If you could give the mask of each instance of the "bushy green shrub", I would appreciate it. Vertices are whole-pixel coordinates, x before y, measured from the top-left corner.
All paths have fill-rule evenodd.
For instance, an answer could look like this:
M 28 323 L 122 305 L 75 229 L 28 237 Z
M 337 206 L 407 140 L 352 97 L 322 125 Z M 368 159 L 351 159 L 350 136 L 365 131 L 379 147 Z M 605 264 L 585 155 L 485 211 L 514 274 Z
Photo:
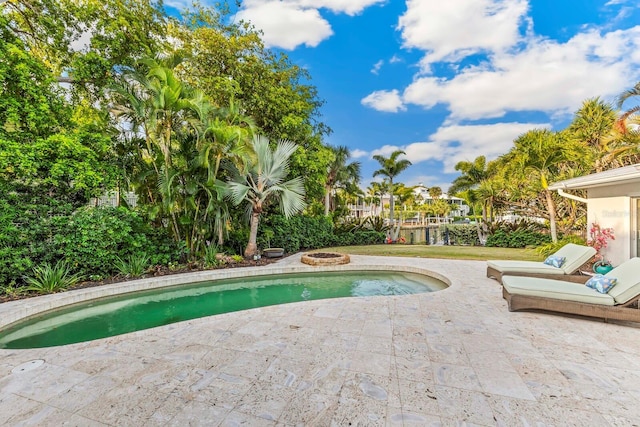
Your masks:
M 67 259 L 75 269 L 87 275 L 105 277 L 117 272 L 115 268 L 118 258 L 140 258 L 148 254 L 150 265 L 165 265 L 180 258 L 180 251 L 176 244 L 171 240 L 164 229 L 153 228 L 134 211 L 126 208 L 112 208 L 85 208 L 68 217 L 61 217 L 56 220 L 58 228 L 65 231 L 54 236 L 52 246 L 60 258 Z
M 487 230 L 489 234 L 493 234 L 499 230 L 500 230 L 508 234 L 517 231 L 526 231 L 539 232 L 547 228 L 544 225 L 538 222 L 523 218 L 512 221 L 497 221 L 490 223 L 485 221 L 484 225 Z
M 448 232 L 449 244 L 456 245 L 468 245 L 477 246 L 481 245 L 478 234 L 476 225 L 464 224 L 450 224 L 441 226 L 441 232 L 444 233 Z
M 536 231 L 526 230 L 519 230 L 508 232 L 500 229 L 488 237 L 486 242 L 486 246 L 490 247 L 523 248 L 529 246 L 539 246 L 547 243 L 551 240 L 550 236 Z
M 0 283 L 6 286 L 15 286 L 23 284 L 23 277 L 30 274 L 34 266 L 46 263 L 55 263 L 58 259 L 51 249 L 51 237 L 63 231 L 56 228 L 52 223 L 55 218 L 70 215 L 73 211 L 73 205 L 67 202 L 51 199 L 44 199 L 40 195 L 27 192 L 18 192 L 0 182 L 0 191 L 3 195 L 0 200 Z
M 31 202 L 26 198 L 16 202 L 9 197 L 0 203 L 0 226 L 3 231 L 0 235 L 0 283 L 11 286 L 16 285 L 24 285 L 24 277 L 29 275 L 33 267 L 47 263 L 54 264 L 60 260 L 65 260 L 74 273 L 82 274 L 87 278 L 95 279 L 112 275 L 118 272 L 116 267 L 118 258 L 125 259 L 130 257 L 139 258 L 149 253 L 150 263 L 166 265 L 171 261 L 178 260 L 181 254 L 180 248 L 170 239 L 165 230 L 153 228 L 134 211 L 124 208 L 82 208 L 74 213 L 71 205 L 53 202 L 47 204 Z
M 130 277 L 132 278 L 139 277 L 146 273 L 149 267 L 150 257 L 144 252 L 139 254 L 131 255 L 123 259 L 124 258 L 117 257 L 115 266 L 118 273 L 126 277 Z
M 288 219 L 281 215 L 268 215 L 261 224 L 261 230 L 258 234 L 258 246 L 266 249 L 268 242 L 273 247 L 282 247 L 288 254 L 302 250 L 313 249 L 331 246 L 364 245 L 380 243 L 384 241 L 385 233 L 367 229 L 365 225 L 353 224 L 335 229 L 330 219 L 324 216 L 312 217 L 301 215 L 292 216 Z M 270 230 L 274 233 L 269 242 L 265 239 L 262 230 Z

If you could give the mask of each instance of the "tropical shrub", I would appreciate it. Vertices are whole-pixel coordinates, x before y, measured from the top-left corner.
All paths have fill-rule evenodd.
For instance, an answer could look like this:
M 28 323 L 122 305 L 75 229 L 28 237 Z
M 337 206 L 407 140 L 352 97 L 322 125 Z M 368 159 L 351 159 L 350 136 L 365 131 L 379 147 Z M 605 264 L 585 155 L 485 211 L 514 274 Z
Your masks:
M 303 249 L 319 248 L 327 245 L 333 235 L 333 225 L 330 219 L 324 216 L 318 217 L 311 217 L 303 215 L 294 215 L 287 219 L 285 216 L 275 214 L 266 216 L 261 226 L 265 229 L 270 228 L 273 232 L 273 236 L 270 240 L 271 246 L 284 248 L 285 252 L 290 253 L 298 252 Z M 268 243 L 265 238 L 258 238 L 258 246 L 262 248 L 266 248 Z M 259 232 L 259 237 L 263 234 Z
M 28 197 L 9 194 L 6 199 L 0 201 L 0 226 L 3 231 L 0 235 L 0 282 L 7 286 L 24 286 L 24 277 L 29 275 L 34 265 L 53 264 L 60 260 L 66 260 L 72 270 L 94 280 L 118 273 L 118 259 L 139 259 L 148 254 L 149 264 L 166 264 L 181 259 L 182 249 L 170 239 L 164 229 L 151 227 L 148 222 L 134 211 L 124 208 L 83 208 L 75 212 L 71 204 L 51 199 L 44 204 Z
M 346 233 L 334 234 L 332 238 L 326 244 L 318 247 L 329 246 L 340 246 L 363 245 L 382 244 L 386 236 L 385 234 L 386 233 L 368 230 L 359 230 L 354 232 Z
M 51 248 L 51 238 L 60 231 L 52 224 L 56 218 L 70 215 L 73 211 L 73 206 L 70 202 L 41 197 L 41 195 L 19 189 L 0 183 L 0 193 L 4 195 L 0 199 L 0 266 L 0 283 L 6 286 L 21 286 L 24 282 L 23 278 L 31 272 L 33 267 L 47 262 L 54 263 L 58 260 Z
M 140 277 L 148 270 L 150 258 L 146 253 L 143 252 L 139 254 L 132 254 L 124 259 L 117 257 L 115 266 L 119 274 L 120 274 L 126 277 Z
M 507 232 L 503 230 L 497 230 L 496 232 L 488 237 L 486 242 L 486 246 L 491 247 L 522 248 L 529 246 L 539 246 L 551 242 L 551 238 L 549 235 L 534 231 L 524 230 L 519 230 L 511 232 Z
M 69 216 L 56 219 L 57 229 L 65 231 L 52 236 L 52 248 L 59 257 L 69 260 L 76 269 L 86 275 L 105 277 L 116 272 L 115 268 L 118 258 L 143 260 L 148 253 L 149 263 L 155 265 L 166 265 L 171 261 L 179 260 L 181 253 L 179 245 L 172 241 L 163 228 L 153 228 L 140 216 L 135 211 L 121 207 L 117 208 L 84 208 Z
M 314 217 L 299 215 L 293 216 L 288 219 L 281 215 L 268 215 L 260 227 L 273 231 L 273 236 L 270 240 L 271 246 L 284 248 L 285 252 L 291 253 L 309 249 L 313 249 L 331 246 L 363 245 L 383 243 L 385 233 L 366 228 L 367 221 L 362 225 L 353 223 L 351 227 L 340 227 L 335 229 L 330 219 L 324 216 Z M 260 248 L 266 248 L 267 240 L 258 238 Z
M 72 273 L 71 267 L 64 261 L 59 261 L 54 265 L 47 263 L 34 267 L 32 275 L 25 278 L 26 286 L 26 291 L 35 291 L 39 293 L 51 293 L 64 290 L 82 280 L 82 275 L 78 273 Z
M 203 256 L 203 260 L 205 267 L 214 267 L 220 264 L 222 260 L 218 258 L 219 250 L 218 246 L 214 244 L 208 244 L 205 248 Z
M 481 245 L 478 235 L 477 227 L 475 225 L 463 224 L 449 224 L 441 226 L 441 232 L 444 233 L 448 232 L 449 244 L 456 245 L 468 245 L 477 246 Z

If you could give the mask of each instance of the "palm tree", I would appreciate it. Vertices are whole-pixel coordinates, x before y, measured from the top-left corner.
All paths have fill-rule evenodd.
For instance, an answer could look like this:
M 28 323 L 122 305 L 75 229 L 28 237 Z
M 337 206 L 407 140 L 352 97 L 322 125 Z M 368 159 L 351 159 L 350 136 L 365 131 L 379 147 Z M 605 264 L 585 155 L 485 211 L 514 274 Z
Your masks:
M 615 129 L 616 127 L 617 114 L 613 107 L 598 98 L 595 98 L 584 101 L 580 109 L 576 112 L 573 121 L 566 130 L 570 138 L 586 146 L 589 150 L 589 155 L 575 161 L 579 162 L 578 169 L 585 171 L 582 173 L 595 172 L 600 172 L 610 168 L 609 164 L 612 151 L 615 151 L 616 140 L 618 140 Z
M 171 228 L 176 241 L 182 240 L 181 226 L 178 219 L 181 215 L 179 198 L 185 193 L 177 187 L 186 184 L 175 164 L 183 145 L 191 143 L 201 121 L 200 114 L 208 110 L 206 101 L 202 92 L 193 90 L 176 78 L 172 68 L 177 62 L 176 58 L 171 57 L 161 62 L 148 58 L 141 60 L 139 69 L 129 70 L 123 74 L 121 82 L 112 88 L 119 97 L 119 101 L 112 110 L 116 117 L 123 117 L 133 123 L 134 133 L 142 133 L 145 139 L 144 148 L 139 151 L 141 164 L 144 169 L 139 176 L 151 202 L 162 207 L 162 213 L 170 218 Z
M 538 178 L 543 192 L 549 217 L 552 242 L 557 242 L 556 219 L 556 209 L 548 183 L 559 170 L 561 163 L 574 159 L 577 153 L 570 151 L 570 146 L 562 134 L 543 129 L 534 129 L 520 136 L 514 142 L 514 148 L 506 155 L 511 160 L 510 164 L 515 170 L 531 173 Z
M 360 180 L 360 162 L 353 162 L 346 164 L 350 156 L 350 151 L 346 146 L 330 147 L 329 148 L 333 155 L 333 160 L 329 165 L 327 169 L 327 179 L 325 185 L 325 216 L 329 215 L 331 208 L 331 195 L 337 185 L 345 188 L 350 188 L 354 185 L 358 184 Z
M 634 87 L 625 91 L 618 96 L 617 103 L 617 108 L 622 109 L 625 102 L 630 98 L 640 98 L 640 81 Z M 625 111 L 618 119 L 617 126 L 622 134 L 623 133 L 627 132 L 627 127 L 626 123 L 627 119 L 638 114 L 636 113 L 640 112 L 640 105 L 637 105 Z
M 430 196 L 434 201 L 438 199 L 442 196 L 443 193 L 441 187 L 435 186 L 434 187 L 430 187 L 428 190 L 428 192 Z
M 394 217 L 394 186 L 393 179 L 413 164 L 407 159 L 402 159 L 398 160 L 399 156 L 407 154 L 401 150 L 396 150 L 387 158 L 381 155 L 374 155 L 373 158 L 379 162 L 381 166 L 381 169 L 377 170 L 373 173 L 373 178 L 382 175 L 388 179 L 390 191 L 390 223 L 393 227 Z
M 371 211 L 373 215 L 377 216 L 377 207 L 381 200 L 382 192 L 380 188 L 380 183 L 376 182 L 372 182 L 368 188 L 367 186 L 366 197 L 366 202 L 370 204 Z
M 289 159 L 299 146 L 287 140 L 280 140 L 274 151 L 270 148 L 268 138 L 261 136 L 254 136 L 253 143 L 255 157 L 248 161 L 243 171 L 236 168 L 234 177 L 227 182 L 227 193 L 232 202 L 236 206 L 243 202 L 247 202 L 248 213 L 250 214 L 250 230 L 249 241 L 244 252 L 244 257 L 251 257 L 257 254 L 257 234 L 260 217 L 264 209 L 269 203 L 277 202 L 286 218 L 303 210 L 305 206 L 304 197 L 305 193 L 303 180 L 300 176 L 284 182 L 289 172 Z
M 416 198 L 415 187 L 408 187 L 402 183 L 396 183 L 395 186 L 394 193 L 396 196 L 401 207 L 406 211 L 408 207 L 411 210 L 416 203 Z M 400 211 L 401 220 L 403 219 L 402 215 L 402 211 Z
M 465 161 L 458 162 L 455 166 L 455 170 L 460 171 L 461 175 L 454 180 L 449 188 L 448 193 L 453 194 L 459 193 L 465 191 L 471 191 L 475 193 L 471 197 L 476 200 L 479 195 L 477 191 L 481 184 L 491 176 L 486 160 L 485 156 L 478 156 L 473 162 Z M 482 199 L 482 217 L 483 221 L 487 221 L 488 199 Z

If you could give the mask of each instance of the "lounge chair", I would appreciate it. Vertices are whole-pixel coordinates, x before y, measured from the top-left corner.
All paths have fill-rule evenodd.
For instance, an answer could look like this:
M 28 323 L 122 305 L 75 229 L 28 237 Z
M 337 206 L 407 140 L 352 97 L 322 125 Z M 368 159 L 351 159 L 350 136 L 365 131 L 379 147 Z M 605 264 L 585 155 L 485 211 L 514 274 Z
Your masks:
M 617 279 L 617 283 L 606 293 L 601 293 L 582 284 L 573 282 L 564 281 L 560 275 L 557 279 L 547 279 L 517 276 L 503 276 L 503 296 L 508 302 L 509 311 L 514 311 L 531 309 L 573 314 L 600 318 L 640 322 L 640 309 L 638 305 L 640 297 L 640 258 L 632 258 L 609 272 L 604 276 Z M 582 281 L 586 282 L 591 277 L 585 276 Z
M 545 264 L 543 262 L 525 261 L 503 260 L 491 260 L 487 261 L 487 277 L 493 277 L 502 284 L 502 275 L 519 276 L 526 276 L 548 278 L 565 275 L 570 275 L 576 272 L 580 267 L 591 259 L 596 253 L 595 249 L 591 247 L 568 243 L 552 255 L 567 258 L 560 268 Z

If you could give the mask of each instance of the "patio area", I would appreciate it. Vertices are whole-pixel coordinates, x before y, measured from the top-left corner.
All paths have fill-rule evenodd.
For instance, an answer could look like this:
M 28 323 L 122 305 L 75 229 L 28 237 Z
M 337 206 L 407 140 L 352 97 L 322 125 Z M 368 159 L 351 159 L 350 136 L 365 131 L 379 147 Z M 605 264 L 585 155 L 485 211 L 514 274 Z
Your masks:
M 281 305 L 199 319 L 90 342 L 59 347 L 28 350 L 0 350 L 0 425 L 148 426 L 220 425 L 225 426 L 333 426 L 546 425 L 623 426 L 640 425 L 640 324 L 613 322 L 543 313 L 509 313 L 498 283 L 485 277 L 486 262 L 407 258 L 351 256 L 351 265 L 419 266 L 449 278 L 452 287 L 439 292 L 406 296 L 335 299 Z M 263 269 L 303 265 L 299 253 Z M 0 304 L 1 316 L 32 301 Z

